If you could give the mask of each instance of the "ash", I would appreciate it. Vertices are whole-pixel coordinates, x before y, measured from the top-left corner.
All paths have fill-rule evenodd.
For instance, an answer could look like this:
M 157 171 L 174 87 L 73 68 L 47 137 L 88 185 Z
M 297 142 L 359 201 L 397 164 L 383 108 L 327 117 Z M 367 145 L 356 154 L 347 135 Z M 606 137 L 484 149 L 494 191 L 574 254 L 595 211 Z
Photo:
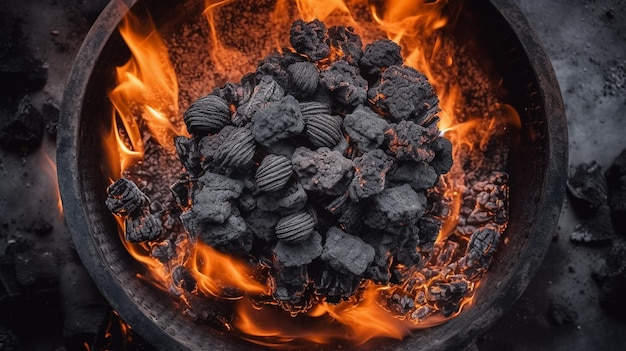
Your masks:
M 175 247 L 180 243 L 201 241 L 256 267 L 258 281 L 267 281 L 268 295 L 249 296 L 256 303 L 278 305 L 291 314 L 305 313 L 318 302 L 358 301 L 369 284 L 389 286 L 379 293 L 379 304 L 395 316 L 418 323 L 437 313 L 447 317 L 459 312 L 463 302 L 473 294 L 475 284 L 490 265 L 508 221 L 508 175 L 504 171 L 508 147 L 502 136 L 507 122 L 505 117 L 479 123 L 494 129 L 494 137 L 475 148 L 462 143 L 456 150 L 439 129 L 439 98 L 425 74 L 403 64 L 399 46 L 390 40 L 377 40 L 363 47 L 361 39 L 351 27 L 336 26 L 328 29 L 321 21 L 297 21 L 291 25 L 289 48 L 267 54 L 252 72 L 242 73 L 239 82 L 229 81 L 193 102 L 189 96 L 182 96 L 188 107 L 183 118 L 192 137 L 175 137 L 176 155 L 155 146 L 147 135 L 146 160 L 130 168 L 109 189 L 107 202 L 114 213 L 125 218 L 128 241 L 146 241 L 153 249 L 153 256 L 171 268 L 173 292 L 187 296 L 191 316 L 207 315 L 190 294 L 196 292 L 195 282 L 177 256 L 189 246 Z M 497 100 L 489 93 L 492 83 L 481 75 L 474 62 L 460 60 L 444 68 L 452 75 L 468 77 L 461 84 L 469 94 L 467 111 L 455 111 L 462 122 L 476 111 L 499 113 L 489 109 Z M 460 209 L 456 214 L 450 188 L 460 194 Z M 214 83 L 217 77 L 203 78 Z

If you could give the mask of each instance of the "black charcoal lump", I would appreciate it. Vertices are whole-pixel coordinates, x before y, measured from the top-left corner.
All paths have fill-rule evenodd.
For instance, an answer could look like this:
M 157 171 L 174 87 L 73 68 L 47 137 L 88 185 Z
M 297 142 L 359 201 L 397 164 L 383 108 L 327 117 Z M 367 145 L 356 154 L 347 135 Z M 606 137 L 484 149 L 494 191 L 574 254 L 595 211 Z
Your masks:
M 357 65 L 363 54 L 362 43 L 360 36 L 355 33 L 355 29 L 350 26 L 333 26 L 328 29 L 328 43 L 332 50 L 332 60 L 343 60 L 353 65 Z
M 373 203 L 369 210 L 368 214 L 365 218 L 365 222 L 369 227 L 385 230 L 391 230 L 395 227 L 404 227 L 410 224 L 413 224 L 422 217 L 426 210 L 427 200 L 423 192 L 416 192 L 407 184 L 399 186 L 392 188 L 387 188 L 373 197 Z
M 380 75 L 383 70 L 390 66 L 402 65 L 403 61 L 401 54 L 400 55 L 401 49 L 398 44 L 388 39 L 381 39 L 366 45 L 363 55 L 359 63 L 362 74 L 367 77 L 373 77 L 375 81 Z
M 325 24 L 317 19 L 310 22 L 306 22 L 300 19 L 293 22 L 290 31 L 290 43 L 297 52 L 305 55 L 313 61 L 317 61 L 328 56 L 330 48 L 326 41 L 328 34 Z
M 277 141 L 298 135 L 304 128 L 304 123 L 301 113 L 299 103 L 293 96 L 288 95 L 279 101 L 270 103 L 265 107 L 259 109 L 252 115 L 252 134 L 255 140 L 261 145 L 268 146 Z
M 320 82 L 327 90 L 331 92 L 334 101 L 338 103 L 339 107 L 350 111 L 366 102 L 367 98 L 367 81 L 359 75 L 357 67 L 351 65 L 345 61 L 336 61 L 329 67 L 322 71 L 320 75 Z
M 305 190 L 330 195 L 339 195 L 345 192 L 352 175 L 352 162 L 340 153 L 323 147 L 313 151 L 305 147 L 298 147 L 292 157 L 292 161 L 293 167 L 298 176 L 300 182 Z
M 325 261 L 332 267 L 340 272 L 349 273 L 356 275 L 362 275 L 370 264 L 374 261 L 375 251 L 373 247 L 366 243 L 359 237 L 349 234 L 336 227 L 331 227 L 326 234 L 326 240 L 321 257 Z
M 379 147 L 382 145 L 385 139 L 385 132 L 389 127 L 389 123 L 379 115 L 372 111 L 370 108 L 362 107 L 363 108 L 358 108 L 352 113 L 346 115 L 343 121 L 344 129 L 349 136 L 351 142 L 354 142 L 359 149 L 365 152 L 370 151 Z
M 323 247 L 322 244 L 322 236 L 317 232 L 313 232 L 306 240 L 295 243 L 288 243 L 281 240 L 275 245 L 274 252 L 279 262 L 286 267 L 291 267 L 307 265 L 322 254 Z
M 388 156 L 380 149 L 376 149 L 366 153 L 359 157 L 356 157 L 353 161 L 355 172 L 349 188 L 351 198 L 356 201 L 372 196 L 384 190 L 386 175 L 393 163 L 392 159 Z
M 578 211 L 579 215 L 588 216 L 592 214 L 604 204 L 607 202 L 607 186 L 605 177 L 599 164 L 594 161 L 590 163 L 582 163 L 575 167 L 567 182 L 567 190 L 574 208 Z
M 438 136 L 432 135 L 430 130 L 410 121 L 403 120 L 388 130 L 387 133 L 389 140 L 388 148 L 398 160 L 403 160 L 424 161 L 429 162 L 433 160 L 435 154 L 429 144 Z

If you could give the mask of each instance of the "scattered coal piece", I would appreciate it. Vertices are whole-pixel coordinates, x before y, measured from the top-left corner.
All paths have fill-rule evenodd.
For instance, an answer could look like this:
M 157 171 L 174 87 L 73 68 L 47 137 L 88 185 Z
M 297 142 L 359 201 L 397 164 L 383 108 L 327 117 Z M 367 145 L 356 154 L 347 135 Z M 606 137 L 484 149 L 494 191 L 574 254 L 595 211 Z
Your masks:
M 610 208 L 605 204 L 600 207 L 591 218 L 589 218 L 578 224 L 570 235 L 570 240 L 573 242 L 587 244 L 597 244 L 601 245 L 606 244 L 616 237 L 617 235 L 613 227 L 611 220 Z
M 374 260 L 375 252 L 374 248 L 367 244 L 360 238 L 347 233 L 336 227 L 332 227 L 326 234 L 326 240 L 321 257 L 325 261 L 336 270 L 343 273 L 350 273 L 356 275 L 362 275 L 370 264 Z
M 47 81 L 47 65 L 42 61 L 36 58 L 27 45 L 28 39 L 24 34 L 21 19 L 3 17 L 0 21 L 0 28 L 3 35 L 3 44 L 0 48 L 0 79 L 3 83 L 0 88 L 0 94 L 4 95 L 21 94 L 25 92 L 36 91 L 42 89 L 45 85 Z
M 567 183 L 567 188 L 571 203 L 579 216 L 584 217 L 589 217 L 601 206 L 607 202 L 607 189 L 606 180 L 600 166 L 594 160 L 590 163 L 583 163 L 575 167 L 573 172 L 569 177 Z
M 323 250 L 322 243 L 322 238 L 320 234 L 314 231 L 306 240 L 294 243 L 288 243 L 282 240 L 277 243 L 274 249 L 274 252 L 279 262 L 286 267 L 304 266 L 310 263 L 321 255 Z
M 4 115 L 0 121 L 0 146 L 9 151 L 26 154 L 31 152 L 38 148 L 43 139 L 44 129 L 44 123 L 42 114 L 34 107 L 28 95 L 24 95 L 19 101 L 15 110 L 11 108 L 3 112 Z
M 392 188 L 387 188 L 372 197 L 372 204 L 364 220 L 365 224 L 372 228 L 381 229 L 393 233 L 398 233 L 401 229 L 413 224 L 422 217 L 425 212 L 427 201 L 426 196 L 422 193 L 415 192 L 407 183 L 400 186 Z
M 359 62 L 361 72 L 370 82 L 374 82 L 379 79 L 381 72 L 388 67 L 393 66 L 402 65 L 403 59 L 400 53 L 401 47 L 396 43 L 388 39 L 381 39 L 366 45 L 363 55 Z
M 57 131 L 58 120 L 60 112 L 60 108 L 58 103 L 51 98 L 49 98 L 43 103 L 42 108 L 42 113 L 46 131 L 50 135 L 56 135 Z
M 389 123 L 380 116 L 367 107 L 359 107 L 353 112 L 346 115 L 343 121 L 343 126 L 350 138 L 351 142 L 355 143 L 359 150 L 365 152 L 373 150 L 381 146 L 385 139 L 385 132 L 389 127 Z
M 330 48 L 328 44 L 326 43 L 328 35 L 325 24 L 317 19 L 310 22 L 306 22 L 300 19 L 293 22 L 290 31 L 290 36 L 289 40 L 291 45 L 298 53 L 306 55 L 310 60 L 315 61 L 321 60 L 329 55 Z
M 551 320 L 554 324 L 558 327 L 569 324 L 573 324 L 577 321 L 578 313 L 574 309 L 562 302 L 556 301 L 551 301 L 548 312 Z
M 320 73 L 320 84 L 324 86 L 330 92 L 334 102 L 336 103 L 336 109 L 341 112 L 350 112 L 359 105 L 363 105 L 367 99 L 367 89 L 368 85 L 366 80 L 359 75 L 357 67 L 351 65 L 345 61 L 335 61 L 327 68 Z
M 18 283 L 23 286 L 39 288 L 44 288 L 57 286 L 59 279 L 59 271 L 60 269 L 57 256 L 53 252 L 38 250 L 30 250 L 22 253 L 19 253 L 14 256 L 15 272 Z
M 293 167 L 299 178 L 299 182 L 305 190 L 330 195 L 339 195 L 345 192 L 352 175 L 352 162 L 344 157 L 341 153 L 323 147 L 313 151 L 305 147 L 298 147 L 294 153 L 292 160 Z
M 600 303 L 605 309 L 618 319 L 622 320 L 626 320 L 626 301 L 623 299 L 626 294 L 626 242 L 623 240 L 616 240 L 606 256 L 605 265 L 602 267 L 601 272 L 597 278 L 597 281 L 601 288 Z
M 623 150 L 617 158 L 613 162 L 605 174 L 607 182 L 608 194 L 608 200 L 611 211 L 612 220 L 617 230 L 623 234 L 626 234 L 626 150 Z
M 328 29 L 328 41 L 329 47 L 333 50 L 330 50 L 331 58 L 330 56 L 331 61 L 343 60 L 353 65 L 358 65 L 359 62 L 363 54 L 362 43 L 360 36 L 355 33 L 355 29 L 350 26 L 333 26 Z
M 356 201 L 367 198 L 384 190 L 386 175 L 393 163 L 392 159 L 388 156 L 380 148 L 366 153 L 359 157 L 354 158 L 353 163 L 355 169 L 353 178 L 350 184 L 349 189 L 351 198 Z
M 255 140 L 262 145 L 267 146 L 277 141 L 297 135 L 304 130 L 304 123 L 301 113 L 299 103 L 293 96 L 289 95 L 279 101 L 270 103 L 265 107 L 259 109 L 252 115 L 252 134 Z
M 420 125 L 427 125 L 434 118 L 440 110 L 438 105 L 439 100 L 433 88 L 428 81 L 427 77 L 413 68 L 405 66 L 395 65 L 389 67 L 382 73 L 379 81 L 368 90 L 368 101 L 377 109 L 396 122 L 409 119 Z

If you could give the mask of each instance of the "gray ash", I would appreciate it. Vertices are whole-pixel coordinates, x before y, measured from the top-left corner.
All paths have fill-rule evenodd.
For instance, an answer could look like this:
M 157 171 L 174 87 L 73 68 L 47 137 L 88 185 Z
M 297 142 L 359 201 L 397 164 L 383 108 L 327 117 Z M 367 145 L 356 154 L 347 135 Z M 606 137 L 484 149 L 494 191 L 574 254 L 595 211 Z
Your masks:
M 173 166 L 171 154 L 148 147 L 146 157 L 156 158 L 124 172 L 136 189 L 118 199 L 113 187 L 108 202 L 119 201 L 110 210 L 130 220 L 135 219 L 140 234 L 157 220 L 165 221 L 167 215 L 176 217 L 171 234 L 143 235 L 128 240 L 148 240 L 153 256 L 170 267 L 175 293 L 192 296 L 197 282 L 179 262 L 182 241 L 200 241 L 258 267 L 258 280 L 267 281 L 271 296 L 253 296 L 254 303 L 278 305 L 292 314 L 307 312 L 318 300 L 333 303 L 360 299 L 359 291 L 371 282 L 389 285 L 394 288 L 380 293 L 381 305 L 397 316 L 418 322 L 437 312 L 447 316 L 457 312 L 464 298 L 472 294 L 474 284 L 488 267 L 508 219 L 508 177 L 502 170 L 506 158 L 496 154 L 490 167 L 477 167 L 483 149 L 459 149 L 466 163 L 454 165 L 452 143 L 438 130 L 439 99 L 425 74 L 403 64 L 399 46 L 385 38 L 362 47 L 361 39 L 351 27 L 336 26 L 329 29 L 320 21 L 297 21 L 290 27 L 290 48 L 271 52 L 237 82 L 228 81 L 195 101 L 188 101 L 184 121 L 192 135 L 175 137 L 178 164 Z M 451 182 L 441 177 L 452 171 L 463 182 L 459 222 L 442 241 L 437 239 L 451 213 L 451 197 L 444 192 Z M 169 167 L 167 195 L 160 195 L 158 180 L 153 185 L 145 181 L 146 168 L 160 163 L 160 168 Z M 207 314 L 191 307 L 190 314 L 199 317 Z M 142 193 L 159 194 L 152 203 Z M 126 179 L 117 184 L 132 189 Z

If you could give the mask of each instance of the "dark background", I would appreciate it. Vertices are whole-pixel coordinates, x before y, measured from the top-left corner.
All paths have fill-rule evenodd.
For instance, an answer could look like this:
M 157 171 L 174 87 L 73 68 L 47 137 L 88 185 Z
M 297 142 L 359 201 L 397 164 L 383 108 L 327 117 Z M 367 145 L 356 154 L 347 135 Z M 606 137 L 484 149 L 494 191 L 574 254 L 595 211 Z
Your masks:
M 0 350 L 31 350 L 100 349 L 150 349 L 140 336 L 130 334 L 134 341 L 123 343 L 118 319 L 96 290 L 73 250 L 70 237 L 57 206 L 58 192 L 56 185 L 54 124 L 52 119 L 41 146 L 31 148 L 28 152 L 0 149 Z M 568 126 L 570 167 L 594 161 L 605 171 L 626 146 L 626 20 L 626 1 L 614 0 L 516 0 L 540 38 L 556 72 L 565 104 Z M 612 245 L 625 239 L 623 235 L 591 245 L 569 240 L 580 222 L 566 198 L 550 249 L 537 274 L 524 294 L 504 318 L 470 347 L 480 350 L 626 350 L 626 323 L 623 316 L 616 316 L 599 304 L 601 289 L 592 276 L 603 263 Z M 6 52 L 20 52 L 19 57 L 47 67 L 47 79 L 28 93 L 34 108 L 40 111 L 60 103 L 74 57 L 91 24 L 106 5 L 106 1 L 54 0 L 23 1 L 1 0 L 0 7 L 1 66 L 8 64 Z M 1 98 L 3 119 L 10 103 L 8 99 Z M 0 82 L 2 93 L 19 88 Z M 12 47 L 15 37 L 22 38 L 23 47 Z M 107 338 L 105 329 L 114 334 Z M 14 28 L 21 28 L 23 33 L 16 33 Z

